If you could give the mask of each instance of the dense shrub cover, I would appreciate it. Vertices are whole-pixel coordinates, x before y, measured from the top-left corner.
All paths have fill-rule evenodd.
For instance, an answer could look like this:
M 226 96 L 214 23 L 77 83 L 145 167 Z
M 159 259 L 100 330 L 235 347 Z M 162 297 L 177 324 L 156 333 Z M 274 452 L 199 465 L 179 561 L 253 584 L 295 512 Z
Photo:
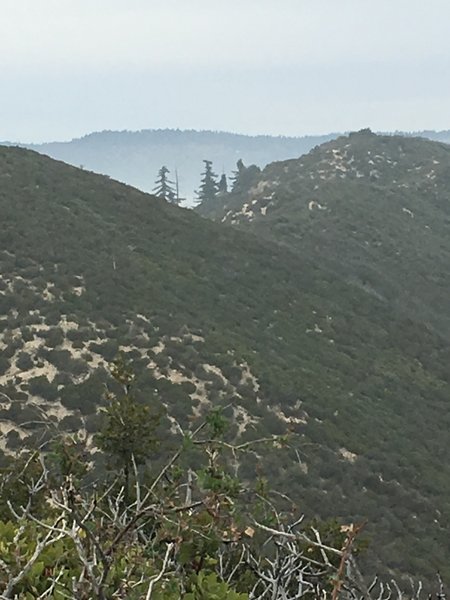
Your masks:
M 46 440 L 34 423 L 46 412 L 56 427 L 66 417 L 71 428 L 81 416 L 92 435 L 105 392 L 115 390 L 105 368 L 118 351 L 134 359 L 136 374 L 136 398 L 146 402 L 158 397 L 167 412 L 163 428 L 169 441 L 214 407 L 221 407 L 230 421 L 230 437 L 238 444 L 274 434 L 292 432 L 302 441 L 297 454 L 292 447 L 282 458 L 275 451 L 261 466 L 255 457 L 238 466 L 249 482 L 256 471 L 281 493 L 289 492 L 309 518 L 341 518 L 344 523 L 368 520 L 365 532 L 373 540 L 363 560 L 365 569 L 433 577 L 436 569 L 450 576 L 445 552 L 450 511 L 450 478 L 442 466 L 450 461 L 448 438 L 449 348 L 446 333 L 447 296 L 437 304 L 437 289 L 448 290 L 448 179 L 444 148 L 405 139 L 402 151 L 413 159 L 399 175 L 409 188 L 393 188 L 385 195 L 387 179 L 355 178 L 351 186 L 341 177 L 333 184 L 319 178 L 314 160 L 326 158 L 335 146 L 315 151 L 306 166 L 318 179 L 306 185 L 296 161 L 267 167 L 260 176 L 279 182 L 279 211 L 269 207 L 271 190 L 259 188 L 257 201 L 264 200 L 271 235 L 258 235 L 256 215 L 246 232 L 216 224 L 113 181 L 17 148 L 0 148 L 0 250 L 1 413 L 5 429 L 17 427 L 24 446 L 40 447 Z M 323 191 L 329 194 L 329 210 L 309 210 L 309 202 L 315 199 L 323 180 Z M 24 354 L 32 357 L 34 368 L 23 372 L 15 366 Z M 358 138 L 367 156 L 367 132 Z M 347 241 L 357 250 L 350 261 Z M 408 277 L 398 269 L 404 259 Z M 436 179 L 425 175 L 434 167 Z M 422 172 L 414 169 L 423 158 Z M 258 174 L 252 169 L 252 188 Z M 414 219 L 401 209 L 414 211 Z M 7 447 L 0 460 L 8 459 Z

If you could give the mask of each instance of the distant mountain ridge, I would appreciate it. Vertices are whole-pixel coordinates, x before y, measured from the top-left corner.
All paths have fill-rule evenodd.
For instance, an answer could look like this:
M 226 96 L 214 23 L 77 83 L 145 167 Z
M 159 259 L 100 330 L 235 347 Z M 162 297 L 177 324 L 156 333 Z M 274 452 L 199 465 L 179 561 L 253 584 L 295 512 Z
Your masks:
M 109 131 L 97 132 L 66 142 L 52 142 L 40 144 L 18 144 L 73 165 L 104 174 L 148 192 L 152 192 L 158 169 L 164 164 L 170 169 L 173 180 L 177 169 L 179 178 L 181 194 L 191 205 L 199 185 L 203 159 L 213 160 L 214 169 L 219 175 L 223 172 L 230 175 L 236 166 L 236 161 L 240 158 L 247 164 L 254 164 L 262 168 L 272 162 L 298 157 L 308 152 L 314 147 L 342 135 L 338 133 L 319 135 L 293 136 L 247 135 L 223 132 L 167 129 L 149 130 L 138 131 Z M 437 132 L 431 131 L 402 134 L 420 136 L 439 141 L 450 143 L 450 130 Z
M 107 131 L 95 133 L 67 142 L 59 142 L 25 146 L 29 148 L 74 165 L 107 175 L 148 192 L 152 191 L 159 168 L 163 165 L 168 166 L 172 180 L 178 172 L 181 196 L 187 198 L 189 205 L 195 198 L 195 191 L 199 186 L 204 159 L 212 160 L 215 173 L 230 175 L 235 168 L 238 159 L 263 166 L 269 162 L 301 155 L 317 144 L 331 139 L 333 134 L 321 136 L 307 136 L 303 138 L 262 136 L 249 136 L 230 133 L 207 131 L 187 131 L 165 129 L 161 130 L 145 130 L 137 132 L 121 132 Z

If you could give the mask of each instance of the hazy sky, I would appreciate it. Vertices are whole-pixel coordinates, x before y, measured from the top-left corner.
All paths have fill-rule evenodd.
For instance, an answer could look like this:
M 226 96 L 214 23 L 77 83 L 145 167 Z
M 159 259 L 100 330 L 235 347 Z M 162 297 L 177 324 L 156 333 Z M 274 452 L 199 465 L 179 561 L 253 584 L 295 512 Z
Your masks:
M 0 0 L 0 140 L 29 141 L 68 139 L 96 130 L 176 127 L 293 135 L 357 129 L 369 126 L 376 130 L 450 129 L 450 0 L 270 0 Z

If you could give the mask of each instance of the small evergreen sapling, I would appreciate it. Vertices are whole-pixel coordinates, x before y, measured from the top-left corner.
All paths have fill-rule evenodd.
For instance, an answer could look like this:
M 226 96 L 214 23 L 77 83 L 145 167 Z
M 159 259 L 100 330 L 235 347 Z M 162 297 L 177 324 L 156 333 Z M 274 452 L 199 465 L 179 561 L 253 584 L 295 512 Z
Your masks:
M 154 411 L 151 406 L 139 403 L 130 391 L 134 380 L 134 374 L 121 358 L 114 362 L 111 373 L 117 383 L 123 387 L 123 393 L 118 395 L 108 392 L 109 407 L 103 409 L 105 420 L 104 428 L 95 436 L 98 446 L 110 459 L 114 466 L 118 468 L 123 477 L 125 494 L 125 501 L 127 501 L 130 487 L 130 478 L 134 465 L 141 465 L 145 463 L 156 448 L 158 444 L 155 432 L 160 420 L 160 415 Z

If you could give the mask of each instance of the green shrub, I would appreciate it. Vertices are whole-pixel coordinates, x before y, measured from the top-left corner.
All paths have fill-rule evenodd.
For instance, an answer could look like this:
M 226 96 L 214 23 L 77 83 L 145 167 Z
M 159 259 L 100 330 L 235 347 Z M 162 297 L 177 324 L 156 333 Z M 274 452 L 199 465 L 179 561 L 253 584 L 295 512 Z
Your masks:
M 67 415 L 59 423 L 60 429 L 65 432 L 73 432 L 81 430 L 83 427 L 83 421 L 79 416 L 75 415 Z
M 248 600 L 248 594 L 235 592 L 228 584 L 220 580 L 214 572 L 209 574 L 201 571 L 194 579 L 192 586 L 192 590 L 184 596 L 184 600 Z
M 45 336 L 46 342 L 47 347 L 51 348 L 55 348 L 59 346 L 63 343 L 65 338 L 64 331 L 59 327 L 55 327 L 46 332 Z
M 9 358 L 2 353 L 0 356 L 0 376 L 5 374 L 8 370 L 10 366 L 10 362 Z
M 16 360 L 16 364 L 17 368 L 24 372 L 29 370 L 33 368 L 34 366 L 33 360 L 29 354 L 25 352 L 20 352 L 17 359 Z
M 28 383 L 30 395 L 39 396 L 47 400 L 52 401 L 58 397 L 59 393 L 56 386 L 54 382 L 50 383 L 45 375 L 41 375 L 30 379 Z

